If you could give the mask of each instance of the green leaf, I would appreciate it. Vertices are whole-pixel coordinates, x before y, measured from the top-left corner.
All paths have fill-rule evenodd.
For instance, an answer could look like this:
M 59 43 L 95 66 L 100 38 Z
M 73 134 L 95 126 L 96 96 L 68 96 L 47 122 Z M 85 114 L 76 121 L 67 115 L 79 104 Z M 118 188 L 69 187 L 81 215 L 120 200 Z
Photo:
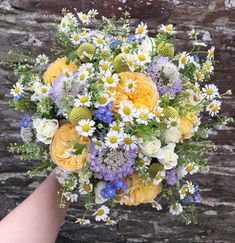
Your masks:
M 74 148 L 75 150 L 75 152 L 77 155 L 82 154 L 83 151 L 86 146 L 85 144 L 76 144 Z

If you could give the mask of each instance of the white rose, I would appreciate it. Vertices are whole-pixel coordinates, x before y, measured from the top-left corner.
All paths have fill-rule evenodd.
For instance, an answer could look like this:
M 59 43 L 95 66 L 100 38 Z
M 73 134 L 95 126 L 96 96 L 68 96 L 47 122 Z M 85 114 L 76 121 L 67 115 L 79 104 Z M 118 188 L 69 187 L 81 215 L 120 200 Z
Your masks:
M 98 182 L 97 186 L 94 191 L 95 191 L 95 203 L 97 204 L 101 204 L 105 202 L 106 201 L 108 200 L 104 198 L 103 198 L 101 194 L 101 190 L 105 188 L 107 183 L 103 181 L 99 181 L 101 182 Z
M 163 147 L 159 150 L 157 154 L 157 158 L 160 163 L 164 165 L 165 170 L 169 170 L 176 166 L 177 164 L 178 156 L 175 152 L 174 154 L 175 144 L 173 143 L 169 143 L 169 144 Z
M 161 146 L 161 141 L 156 138 L 156 139 L 148 141 L 145 141 L 142 145 L 142 153 L 145 155 L 152 157 L 157 157 L 157 154 Z
M 45 144 L 50 144 L 52 141 L 52 139 L 57 131 L 59 127 L 59 124 L 57 120 L 53 119 L 53 120 L 42 118 L 37 118 L 33 120 L 33 127 L 35 128 L 36 132 L 37 139 Z
M 139 48 L 140 48 L 140 52 L 141 50 L 144 54 L 149 55 L 153 52 L 154 46 L 154 40 L 151 38 L 146 36 L 142 43 L 141 44 Z
M 166 129 L 163 133 L 163 138 L 165 142 L 165 143 L 169 144 L 170 143 L 179 143 L 180 140 L 182 135 L 180 131 L 177 129 Z

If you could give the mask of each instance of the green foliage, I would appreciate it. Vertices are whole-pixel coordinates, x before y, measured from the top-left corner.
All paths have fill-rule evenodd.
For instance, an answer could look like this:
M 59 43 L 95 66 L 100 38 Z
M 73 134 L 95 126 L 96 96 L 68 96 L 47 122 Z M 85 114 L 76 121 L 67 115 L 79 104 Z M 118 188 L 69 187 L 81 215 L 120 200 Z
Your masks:
M 37 103 L 37 105 L 36 112 L 41 116 L 47 118 L 54 118 L 56 114 L 55 115 L 55 110 L 53 101 L 48 97 L 43 97 L 45 98 L 42 98 L 40 102 Z
M 35 103 L 31 101 L 31 95 L 29 94 L 26 94 L 22 95 L 22 96 L 20 100 L 16 100 L 14 99 L 9 101 L 9 104 L 15 108 L 15 110 L 19 111 L 20 112 L 25 112 L 34 111 L 36 109 L 36 105 Z

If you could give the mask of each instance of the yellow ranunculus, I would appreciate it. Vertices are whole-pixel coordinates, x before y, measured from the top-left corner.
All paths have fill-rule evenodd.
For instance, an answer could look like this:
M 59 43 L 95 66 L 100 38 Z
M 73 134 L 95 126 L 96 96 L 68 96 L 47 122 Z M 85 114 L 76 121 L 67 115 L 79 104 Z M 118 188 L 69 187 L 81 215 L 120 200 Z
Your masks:
M 151 78 L 145 75 L 140 73 L 128 72 L 123 72 L 119 74 L 120 77 L 120 81 L 114 90 L 112 90 L 114 95 L 115 101 L 114 100 L 115 108 L 116 111 L 119 107 L 120 102 L 127 100 L 132 101 L 136 108 L 148 108 L 150 112 L 151 111 L 154 111 L 157 106 L 159 101 L 159 97 L 158 92 L 156 86 L 151 79 Z M 136 86 L 134 90 L 128 94 L 125 90 L 125 86 L 126 82 L 130 79 L 134 81 Z
M 68 66 L 66 63 L 67 58 L 65 57 L 61 58 L 58 58 L 57 60 L 50 64 L 47 70 L 44 74 L 43 76 L 44 82 L 48 84 L 53 85 L 54 80 L 58 78 L 61 74 L 63 72 L 67 69 L 68 71 L 73 72 L 77 70 L 78 68 L 78 67 L 75 63 L 71 61 Z
M 89 157 L 88 151 L 85 147 L 80 155 L 76 155 L 71 153 L 69 153 L 69 148 L 73 148 L 74 146 L 74 142 L 78 140 L 80 144 L 87 144 L 89 141 L 89 139 L 85 137 L 80 137 L 75 128 L 72 124 L 68 123 L 67 123 L 63 125 L 62 125 L 55 135 L 51 145 L 51 157 L 55 164 L 56 164 L 63 169 L 67 171 L 73 171 L 75 172 L 80 170 L 84 167 L 84 163 L 85 159 Z
M 121 199 L 122 203 L 129 206 L 134 206 L 138 205 L 142 203 L 147 203 L 155 199 L 160 192 L 161 192 L 162 188 L 161 184 L 157 185 L 154 185 L 153 182 L 145 182 L 141 181 L 137 173 L 134 173 L 131 177 L 127 177 L 126 182 L 129 186 L 130 188 L 125 192 L 126 196 Z
M 182 139 L 190 139 L 193 135 L 193 127 L 196 122 L 197 122 L 198 118 L 194 112 L 190 112 L 184 117 L 180 117 L 181 124 L 180 125 L 180 130 L 182 134 Z

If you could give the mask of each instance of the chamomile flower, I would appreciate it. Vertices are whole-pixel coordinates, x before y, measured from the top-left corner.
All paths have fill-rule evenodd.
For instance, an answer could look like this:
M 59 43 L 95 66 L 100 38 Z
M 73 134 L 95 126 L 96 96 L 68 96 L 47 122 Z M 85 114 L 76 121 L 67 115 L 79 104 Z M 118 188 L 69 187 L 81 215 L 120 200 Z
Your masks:
M 192 162 L 188 164 L 184 167 L 185 173 L 185 175 L 189 174 L 192 175 L 197 172 L 199 171 L 199 166 Z
M 31 96 L 31 100 L 33 101 L 40 100 L 45 97 L 48 97 L 49 95 L 50 87 L 46 85 L 39 85 L 41 86 L 36 86 L 34 91 L 36 92 Z
M 110 88 L 111 87 L 116 87 L 119 81 L 119 77 L 118 74 L 114 73 L 116 74 L 113 74 L 109 71 L 107 71 L 103 76 L 103 78 L 102 79 L 106 87 Z
M 213 84 L 208 84 L 210 85 L 204 85 L 206 86 L 202 88 L 203 94 L 201 95 L 207 99 L 211 100 L 219 96 L 218 88 Z
M 106 146 L 111 148 L 113 149 L 117 149 L 120 144 L 121 144 L 122 140 L 122 135 L 120 133 L 113 131 L 109 131 L 105 138 L 105 144 Z
M 94 75 L 94 68 L 92 63 L 84 63 L 79 67 L 78 71 L 80 72 L 84 71 L 88 72 L 88 76 L 91 77 Z
M 120 133 L 120 134 L 124 132 L 124 123 L 122 122 L 118 123 L 115 121 L 111 123 L 110 126 L 111 130 L 116 131 L 114 132 Z
M 122 144 L 125 150 L 132 150 L 138 148 L 138 140 L 134 135 L 132 136 L 128 134 L 124 133 L 123 136 Z
M 128 43 L 124 43 L 121 48 L 122 53 L 127 54 L 131 53 L 130 52 L 131 47 Z
M 99 64 L 99 69 L 100 73 L 105 73 L 109 71 L 111 72 L 113 67 L 111 62 L 105 60 L 101 60 Z
M 169 129 L 179 129 L 181 123 L 180 120 L 181 119 L 175 118 L 170 117 L 166 122 L 168 130 Z
M 219 112 L 221 108 L 221 102 L 216 100 L 213 100 L 207 107 L 206 109 L 212 117 L 219 113 Z
M 83 119 L 79 121 L 77 126 L 76 127 L 77 132 L 82 136 L 87 137 L 92 135 L 95 130 L 95 126 L 94 128 L 95 122 L 92 120 L 87 119 Z
M 101 106 L 105 106 L 109 103 L 113 101 L 113 98 L 107 93 L 103 93 L 103 95 L 102 93 L 95 104 L 95 107 L 98 108 Z
M 94 137 L 93 139 L 92 137 L 92 141 L 95 145 L 95 148 L 98 150 L 102 150 L 104 147 L 104 142 L 102 140 L 98 140 L 98 139 Z
M 196 81 L 201 81 L 201 83 L 204 79 L 204 75 L 200 70 L 196 70 L 194 73 L 194 77 Z
M 97 36 L 93 41 L 96 46 L 101 48 L 106 44 L 105 41 L 104 37 L 102 36 Z
M 157 202 L 156 201 L 152 201 L 151 204 L 153 208 L 157 209 L 157 211 L 158 211 L 162 210 L 162 206 Z
M 191 39 L 197 39 L 197 37 L 199 33 L 194 30 L 196 29 L 192 29 L 189 33 L 190 40 Z
M 158 172 L 153 180 L 154 185 L 159 185 L 165 177 L 166 176 L 166 172 L 167 171 L 163 170 Z
M 190 58 L 188 53 L 187 52 L 183 52 L 180 57 L 179 60 L 178 68 L 179 67 L 181 69 L 183 69 L 185 66 L 186 65 L 188 64 Z
M 77 79 L 79 83 L 81 83 L 85 84 L 86 83 L 88 78 L 89 78 L 89 72 L 85 70 L 81 71 L 77 74 Z
M 195 189 L 193 184 L 191 184 L 193 183 L 188 181 L 186 182 L 187 184 L 186 185 L 187 189 L 190 194 L 194 194 L 195 193 Z
M 214 59 L 214 54 L 215 48 L 213 45 L 208 51 L 207 59 L 211 60 Z
M 181 204 L 179 203 L 174 203 L 174 204 L 170 206 L 170 208 L 169 213 L 173 215 L 179 215 L 183 212 L 183 208 Z
M 91 95 L 87 93 L 87 94 L 82 95 L 78 95 L 76 99 L 75 100 L 74 106 L 76 107 L 83 106 L 90 107 L 91 103 Z
M 48 64 L 49 60 L 49 59 L 45 54 L 41 54 L 37 56 L 36 60 L 36 64 L 42 66 Z
M 79 223 L 81 225 L 86 225 L 90 224 L 90 220 L 82 218 L 78 218 L 75 222 L 75 223 Z
M 68 33 L 70 29 L 69 26 L 70 23 L 68 18 L 65 16 L 64 16 L 61 21 L 60 25 L 58 27 L 59 31 L 64 33 Z
M 123 121 L 126 122 L 132 122 L 133 120 L 134 114 L 135 116 L 135 109 L 133 103 L 132 103 L 128 101 L 124 101 L 120 102 L 120 109 L 119 107 L 118 112 L 121 116 Z
M 184 187 L 183 185 L 179 191 L 180 199 L 183 200 L 187 194 L 187 192 L 188 190 L 186 186 L 184 184 Z
M 95 215 L 95 220 L 98 221 L 102 221 L 100 220 L 105 221 L 106 221 L 108 217 L 108 215 L 110 211 L 108 207 L 103 205 L 103 206 L 98 209 L 93 215 L 94 217 Z
M 147 168 L 147 166 L 149 166 L 151 162 L 151 157 L 143 155 L 144 154 L 140 153 L 138 155 L 137 161 L 137 165 L 143 167 Z
M 77 14 L 79 18 L 83 24 L 89 24 L 90 22 L 90 16 L 89 15 L 82 12 L 80 12 Z
M 100 47 L 100 55 L 104 58 L 106 58 L 110 56 L 111 50 L 109 46 L 110 45 L 104 45 Z
M 155 117 L 155 118 L 159 123 L 160 121 L 160 120 L 163 116 L 164 118 L 164 115 L 163 108 L 162 108 L 159 106 L 154 113 Z
M 76 33 L 72 33 L 70 39 L 71 42 L 75 45 L 79 45 L 81 42 L 81 38 L 80 34 Z
M 126 93 L 129 93 L 134 92 L 137 85 L 136 86 L 136 81 L 134 80 L 130 79 L 126 81 L 125 84 L 124 89 Z
M 203 66 L 203 70 L 207 73 L 213 73 L 214 69 L 214 68 L 213 64 L 209 61 L 208 61 L 204 63 Z
M 21 96 L 24 92 L 24 86 L 22 85 L 18 82 L 17 82 L 10 91 L 10 94 L 14 96 L 13 97 Z
M 128 64 L 130 71 L 134 72 L 138 67 L 137 61 L 136 59 L 136 55 L 132 54 L 127 54 L 125 55 L 124 56 L 124 57 L 126 61 L 127 65 Z
M 88 181 L 84 183 L 80 183 L 79 188 L 79 192 L 81 195 L 85 195 L 89 193 L 90 191 L 91 193 L 93 189 L 93 185 Z
M 137 26 L 137 27 L 135 31 L 135 35 L 137 39 L 142 38 L 146 35 L 148 31 L 147 28 L 147 24 L 146 24 L 142 22 Z
M 176 32 L 172 24 L 167 25 L 165 26 L 166 25 L 161 25 L 160 30 L 160 31 L 165 32 L 169 34 L 175 34 Z
M 136 61 L 136 63 L 140 66 L 145 67 L 146 63 L 152 62 L 151 61 L 151 59 L 149 55 L 145 53 L 141 52 L 139 52 L 135 55 Z
M 151 119 L 153 119 L 155 117 L 153 113 L 149 112 L 150 111 L 146 108 L 142 108 L 144 109 L 140 109 L 136 110 L 135 116 L 136 118 L 136 122 L 139 124 L 143 124 L 147 125 Z
M 200 93 L 192 89 L 188 89 L 184 91 L 184 95 L 186 96 L 188 101 L 189 101 L 189 103 L 193 105 L 197 105 L 201 100 L 201 96 Z
M 98 11 L 94 9 L 92 9 L 88 11 L 88 15 L 93 18 L 97 15 L 98 15 Z

